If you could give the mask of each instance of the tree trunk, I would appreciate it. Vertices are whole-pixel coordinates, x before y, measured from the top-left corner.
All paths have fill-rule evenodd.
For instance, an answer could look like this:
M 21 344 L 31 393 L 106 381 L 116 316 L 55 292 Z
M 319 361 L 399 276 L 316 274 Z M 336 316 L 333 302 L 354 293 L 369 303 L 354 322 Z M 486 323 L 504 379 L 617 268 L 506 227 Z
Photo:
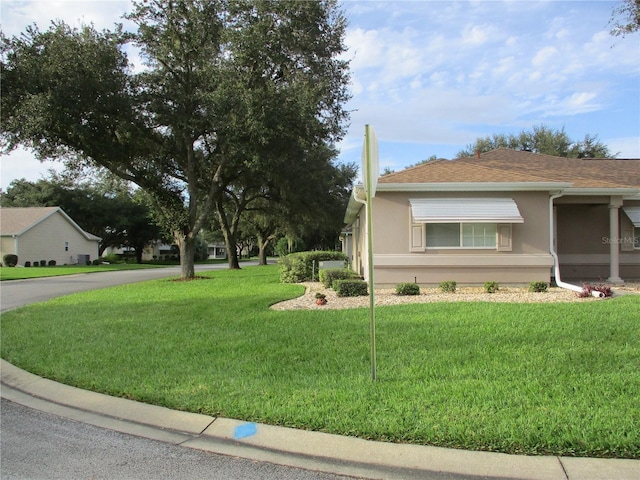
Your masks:
M 240 269 L 238 253 L 237 252 L 237 246 L 234 242 L 233 244 L 225 237 L 225 242 L 227 250 L 228 264 L 228 268 L 232 270 L 236 270 Z
M 142 259 L 144 247 L 140 248 L 135 248 L 134 251 L 135 249 L 136 260 L 137 264 L 142 264 Z
M 195 251 L 195 238 L 193 238 L 188 235 L 176 234 L 175 236 L 179 249 L 180 255 L 181 279 L 186 280 L 192 280 L 195 276 L 195 269 L 194 265 Z
M 267 237 L 264 241 L 259 234 L 258 237 L 258 246 L 259 250 L 258 257 L 260 266 L 267 265 L 267 248 L 271 240 L 271 237 Z
M 262 266 L 267 265 L 267 261 L 266 248 L 263 248 L 263 246 L 261 242 L 259 245 L 259 249 L 258 258 L 259 262 L 258 265 Z
M 225 245 L 227 250 L 228 266 L 229 270 L 236 270 L 240 269 L 237 248 L 237 241 L 236 234 L 237 222 L 229 224 L 221 201 L 216 201 L 215 203 L 216 211 L 220 227 L 225 241 Z

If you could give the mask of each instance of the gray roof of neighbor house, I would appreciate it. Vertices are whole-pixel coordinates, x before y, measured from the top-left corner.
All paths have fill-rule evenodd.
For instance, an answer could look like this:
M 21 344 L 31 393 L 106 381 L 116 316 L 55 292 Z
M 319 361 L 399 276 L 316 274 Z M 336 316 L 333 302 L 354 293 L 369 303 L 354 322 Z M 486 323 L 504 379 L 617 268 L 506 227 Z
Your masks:
M 525 182 L 542 183 L 555 182 L 571 184 L 571 188 L 582 189 L 640 189 L 640 159 L 583 159 L 559 157 L 536 153 L 499 148 L 473 157 L 465 157 L 453 160 L 439 160 L 431 161 L 394 173 L 380 177 L 378 184 L 427 183 L 518 183 Z
M 59 207 L 4 207 L 0 209 L 0 236 L 19 236 L 52 215 L 59 213 L 76 229 L 89 240 L 101 241 L 101 238 L 85 231 L 78 225 Z

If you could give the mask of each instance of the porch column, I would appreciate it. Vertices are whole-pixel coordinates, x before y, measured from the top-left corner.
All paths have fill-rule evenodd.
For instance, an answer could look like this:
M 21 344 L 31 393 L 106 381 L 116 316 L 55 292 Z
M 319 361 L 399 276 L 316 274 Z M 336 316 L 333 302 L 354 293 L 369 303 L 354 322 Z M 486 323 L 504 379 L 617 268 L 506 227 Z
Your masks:
M 624 282 L 619 275 L 620 248 L 619 225 L 619 208 L 622 204 L 622 197 L 611 197 L 609 205 L 610 221 L 609 247 L 610 251 L 610 277 L 606 280 L 610 283 L 617 284 L 623 284 Z

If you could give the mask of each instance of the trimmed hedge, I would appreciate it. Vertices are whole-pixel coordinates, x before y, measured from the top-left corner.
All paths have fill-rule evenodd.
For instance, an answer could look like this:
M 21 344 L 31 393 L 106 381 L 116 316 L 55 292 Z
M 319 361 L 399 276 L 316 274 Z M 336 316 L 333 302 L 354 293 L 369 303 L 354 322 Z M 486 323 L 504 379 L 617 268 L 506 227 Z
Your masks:
M 18 263 L 18 256 L 14 254 L 5 254 L 3 258 L 4 264 L 5 266 L 10 267 L 16 267 Z
M 420 288 L 418 284 L 414 283 L 401 283 L 396 286 L 396 291 L 397 295 L 403 296 L 420 295 Z
M 368 284 L 364 280 L 358 279 L 346 279 L 344 280 L 336 280 L 333 285 L 333 289 L 335 290 L 338 297 L 344 297 L 367 296 L 369 295 L 368 290 Z
M 315 262 L 315 269 L 317 273 L 320 261 L 339 261 L 337 260 L 347 261 L 346 255 L 341 252 L 333 251 L 313 251 L 311 252 L 301 252 L 293 253 L 283 257 L 278 260 L 281 282 L 286 283 L 298 283 L 312 280 L 314 260 Z
M 332 287 L 334 282 L 338 280 L 351 279 L 360 277 L 357 274 L 351 270 L 347 268 L 331 268 L 329 269 L 320 270 L 319 275 L 319 279 L 325 288 L 329 288 Z

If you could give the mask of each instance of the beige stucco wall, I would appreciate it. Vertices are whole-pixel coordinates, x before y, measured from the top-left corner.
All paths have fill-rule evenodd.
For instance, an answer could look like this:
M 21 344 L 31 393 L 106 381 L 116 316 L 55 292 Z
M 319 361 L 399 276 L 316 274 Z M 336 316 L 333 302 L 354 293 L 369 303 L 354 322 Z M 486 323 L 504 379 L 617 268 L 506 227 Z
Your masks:
M 451 193 L 433 192 L 424 193 L 378 192 L 373 201 L 373 222 L 375 281 L 377 287 L 393 286 L 398 283 L 416 281 L 421 284 L 436 284 L 446 280 L 454 280 L 461 284 L 479 284 L 489 281 L 514 284 L 550 280 L 550 271 L 553 261 L 549 251 L 549 194 L 545 192 L 455 192 Z M 410 248 L 411 220 L 410 198 L 480 198 L 514 198 L 524 220 L 523 224 L 512 224 L 512 251 L 499 251 L 495 249 L 429 249 L 419 252 L 412 252 Z M 360 234 L 354 230 L 354 269 L 366 277 L 366 227 L 365 208 L 360 211 Z
M 549 250 L 549 195 L 545 192 L 509 192 L 487 193 L 480 192 L 428 193 L 412 193 L 384 192 L 378 194 L 374 199 L 374 224 L 373 224 L 375 240 L 374 250 L 377 255 L 409 253 L 411 216 L 409 198 L 513 198 L 517 205 L 524 220 L 523 224 L 512 224 L 512 240 L 513 250 L 507 253 L 511 255 L 524 254 L 547 254 Z M 418 253 L 418 255 L 448 255 L 453 251 L 449 249 L 429 249 L 427 253 Z M 460 255 L 474 255 L 478 250 L 455 249 L 455 254 Z M 495 250 L 483 250 L 484 253 L 504 256 L 505 252 L 499 252 Z
M 18 249 L 19 265 L 24 265 L 25 261 L 33 262 L 43 260 L 48 261 L 55 260 L 58 265 L 71 264 L 77 263 L 77 255 L 82 254 L 89 254 L 91 260 L 98 258 L 98 243 L 87 239 L 59 213 L 55 213 L 21 235 L 18 239 Z M 68 251 L 65 251 L 65 242 L 68 242 Z
M 378 192 L 373 201 L 373 214 L 375 281 L 377 287 L 392 286 L 398 283 L 416 281 L 421 284 L 436 284 L 446 280 L 454 280 L 462 284 L 478 284 L 489 280 L 514 284 L 536 281 L 549 281 L 553 261 L 549 251 L 549 192 L 458 192 L 445 194 L 441 192 L 423 193 Z M 480 196 L 510 198 L 515 200 L 524 220 L 523 224 L 512 224 L 512 251 L 499 251 L 495 249 L 429 249 L 418 252 L 410 251 L 411 221 L 410 198 L 476 198 Z M 609 196 L 571 196 L 555 199 L 557 249 L 562 280 L 580 280 L 607 279 L 611 273 L 609 235 Z M 359 222 L 354 224 L 352 241 L 353 245 L 352 264 L 355 271 L 367 278 L 366 210 L 361 208 Z M 640 279 L 640 250 L 620 243 L 619 266 L 620 277 L 627 280 Z M 620 238 L 628 235 L 632 224 L 621 207 L 619 212 Z M 625 200 L 623 206 L 640 206 L 640 201 Z
M 4 255 L 11 254 L 15 254 L 15 238 L 6 236 L 8 237 L 0 237 L 0 261 L 3 261 Z

